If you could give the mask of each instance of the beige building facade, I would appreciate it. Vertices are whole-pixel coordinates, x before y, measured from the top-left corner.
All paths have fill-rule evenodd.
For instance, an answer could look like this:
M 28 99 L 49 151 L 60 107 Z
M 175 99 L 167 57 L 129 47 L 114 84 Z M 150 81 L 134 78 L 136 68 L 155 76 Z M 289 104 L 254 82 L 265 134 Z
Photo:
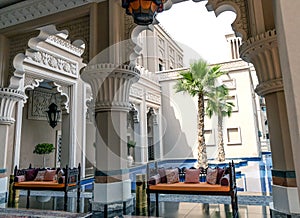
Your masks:
M 253 66 L 240 59 L 238 47 L 242 39 L 230 35 L 226 36 L 232 56 L 227 62 L 219 63 L 215 63 L 221 66 L 221 70 L 228 73 L 218 79 L 217 83 L 226 85 L 229 90 L 229 101 L 233 103 L 232 113 L 230 117 L 224 117 L 223 124 L 223 134 L 225 154 L 227 159 L 252 158 L 256 158 L 261 157 L 262 148 L 258 132 L 264 124 L 261 124 L 261 117 L 259 101 L 259 97 L 255 94 L 254 90 L 257 84 L 257 80 Z M 187 70 L 184 68 L 157 72 L 162 88 L 162 114 L 165 120 L 162 127 L 166 132 L 163 136 L 163 144 L 164 158 L 183 158 L 192 158 L 196 159 L 198 155 L 198 142 L 197 138 L 198 134 L 197 127 L 197 98 L 192 98 L 188 93 L 177 93 L 174 87 L 180 77 L 180 71 Z M 218 139 L 217 118 L 215 115 L 210 118 L 205 115 L 205 135 L 208 159 L 213 160 L 217 159 Z

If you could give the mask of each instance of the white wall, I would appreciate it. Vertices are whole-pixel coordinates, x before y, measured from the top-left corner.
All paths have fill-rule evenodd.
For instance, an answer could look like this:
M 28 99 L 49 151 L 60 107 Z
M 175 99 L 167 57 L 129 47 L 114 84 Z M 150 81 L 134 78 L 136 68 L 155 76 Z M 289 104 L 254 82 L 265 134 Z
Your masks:
M 33 151 L 36 144 L 43 143 L 51 143 L 56 146 L 56 130 L 60 130 L 60 123 L 53 129 L 48 123 L 47 121 L 29 120 L 27 118 L 27 104 L 25 104 L 23 110 L 22 132 L 21 137 L 20 163 L 20 168 L 27 168 L 31 162 L 33 167 L 43 167 L 43 155 L 33 154 Z M 46 156 L 46 163 L 45 163 L 47 167 L 55 167 L 55 150 L 54 152 Z

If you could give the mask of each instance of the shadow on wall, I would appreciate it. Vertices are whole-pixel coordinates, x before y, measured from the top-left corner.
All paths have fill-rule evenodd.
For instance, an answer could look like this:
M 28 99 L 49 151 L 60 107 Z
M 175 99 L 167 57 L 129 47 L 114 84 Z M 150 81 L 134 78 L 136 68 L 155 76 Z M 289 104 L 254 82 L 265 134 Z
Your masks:
M 172 158 L 195 158 L 193 155 L 193 149 L 197 135 L 196 131 L 197 129 L 196 122 L 197 117 L 194 112 L 195 106 L 194 102 L 190 96 L 179 93 L 175 93 L 174 87 L 175 81 L 167 81 L 161 82 L 162 88 L 162 117 L 163 115 L 162 126 L 164 131 L 163 134 L 163 159 Z

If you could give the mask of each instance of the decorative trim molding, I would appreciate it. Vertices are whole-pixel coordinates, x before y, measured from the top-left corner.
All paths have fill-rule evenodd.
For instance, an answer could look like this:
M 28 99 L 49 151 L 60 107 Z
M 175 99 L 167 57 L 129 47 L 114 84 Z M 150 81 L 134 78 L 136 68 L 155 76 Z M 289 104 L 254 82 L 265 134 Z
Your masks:
M 63 38 L 59 37 L 55 35 L 50 35 L 45 41 L 53 45 L 73 54 L 80 57 L 84 52 L 84 49 L 80 47 L 72 45 L 70 42 L 70 40 L 67 40 L 66 37 L 67 35 L 63 35 L 66 36 Z
M 85 66 L 81 57 L 80 56 L 83 52 L 83 47 L 82 49 L 83 42 L 77 41 L 78 46 L 73 45 L 68 39 L 68 34 L 66 30 L 58 31 L 54 25 L 42 27 L 38 36 L 30 39 L 28 43 L 29 47 L 26 51 L 26 55 L 20 53 L 15 56 L 13 63 L 16 70 L 15 71 L 9 87 L 17 89 L 21 88 L 21 81 L 24 77 L 25 71 L 26 73 L 25 77 L 33 77 L 36 84 L 32 83 L 29 87 L 33 88 L 46 78 L 52 78 L 49 80 L 58 80 L 58 78 L 53 76 L 53 72 L 57 73 L 57 74 L 70 77 L 74 79 L 78 79 L 80 69 Z M 53 49 L 58 50 L 55 54 L 48 52 Z M 68 50 L 68 55 L 64 52 Z M 69 78 L 64 79 L 68 80 Z
M 130 96 L 135 97 L 141 99 L 142 99 L 144 94 L 143 89 L 135 87 L 132 86 L 130 89 Z
M 148 91 L 146 93 L 146 101 L 152 102 L 160 105 L 161 103 L 161 96 Z
M 69 97 L 70 95 L 68 87 L 64 86 L 61 85 L 55 82 L 53 82 L 53 84 L 56 88 L 56 91 L 61 94 L 62 98 L 60 106 L 62 110 L 63 110 L 67 113 L 69 113 L 69 105 L 70 97 Z
M 159 78 L 159 82 L 172 80 L 176 80 L 180 78 L 181 78 L 180 73 L 179 71 L 171 71 L 173 72 L 169 72 L 157 73 L 157 74 Z
M 250 68 L 249 64 L 243 60 L 239 59 L 236 59 L 238 60 L 227 62 L 225 62 L 220 64 L 221 68 L 221 70 L 226 71 L 231 71 L 243 69 Z
M 42 66 L 43 68 L 47 68 L 53 71 L 57 72 L 76 78 L 78 78 L 78 72 L 79 72 L 78 68 L 78 64 L 77 62 L 68 60 L 65 58 L 58 57 L 57 55 L 51 54 L 47 52 L 38 51 L 36 52 L 32 52 L 27 50 L 26 55 L 27 53 L 27 58 L 23 61 L 25 61 L 32 64 Z
M 9 88 L 0 88 L 0 124 L 4 124 L 9 125 L 14 123 L 15 121 L 15 119 L 13 117 L 13 112 L 15 104 L 19 101 L 24 100 L 25 96 L 23 92 L 22 91 Z
M 282 78 L 277 79 L 271 80 L 264 82 L 260 83 L 256 88 L 255 91 L 258 95 L 263 96 L 264 96 L 268 94 L 276 92 L 283 91 L 283 83 Z
M 42 0 L 44 1 L 36 0 L 29 1 L 23 1 L 8 7 L 6 7 L 0 10 L 0 30 L 11 26 L 29 21 L 60 12 L 88 4 L 92 2 L 97 2 L 97 0 L 59 0 L 61 1 L 53 0 Z
M 276 30 L 271 30 L 266 32 L 250 38 L 242 44 L 240 48 L 240 52 L 242 59 L 253 64 L 257 73 L 258 79 L 261 84 L 257 89 L 261 94 L 265 93 L 268 94 L 274 91 L 278 90 L 282 90 L 282 76 L 280 63 L 278 50 Z M 269 86 L 274 85 L 274 88 Z
M 221 14 L 222 12 L 227 11 L 234 11 L 236 14 L 236 20 L 233 22 L 232 27 L 236 35 L 242 37 L 243 40 L 247 40 L 250 35 L 249 20 L 247 10 L 247 0 L 208 0 L 208 2 L 206 5 L 207 10 L 210 11 L 214 11 L 216 15 L 217 16 Z
M 276 30 L 274 29 L 249 38 L 248 40 L 243 41 L 242 45 L 240 47 L 241 56 L 245 61 L 249 62 L 247 58 L 250 58 L 252 53 L 251 50 L 260 50 L 264 51 L 267 48 L 271 49 L 275 47 L 277 47 L 277 37 Z
M 82 71 L 81 77 L 84 81 L 90 84 L 92 89 L 95 102 L 95 112 L 104 111 L 116 110 L 121 111 L 128 111 L 130 107 L 129 98 L 130 89 L 131 85 L 139 80 L 140 76 L 140 71 L 133 66 L 125 65 L 120 65 L 109 63 L 104 63 L 100 64 L 89 65 Z
M 24 82 L 24 90 L 29 89 L 33 89 L 39 86 L 41 82 L 45 81 L 43 80 L 45 79 L 36 79 L 31 76 L 25 75 Z M 27 96 L 26 99 L 27 101 Z

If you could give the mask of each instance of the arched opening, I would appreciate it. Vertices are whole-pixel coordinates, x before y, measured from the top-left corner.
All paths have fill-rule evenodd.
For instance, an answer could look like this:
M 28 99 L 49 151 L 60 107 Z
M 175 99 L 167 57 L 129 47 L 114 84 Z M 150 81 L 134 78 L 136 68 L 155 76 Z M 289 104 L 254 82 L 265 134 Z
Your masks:
M 76 122 L 81 121 L 78 111 L 82 111 L 85 109 L 77 106 L 78 102 L 74 101 L 77 96 L 79 87 L 84 85 L 79 79 L 79 71 L 84 65 L 80 56 L 84 53 L 84 45 L 82 40 L 76 40 L 73 45 L 67 39 L 68 35 L 68 31 L 57 31 L 54 25 L 41 27 L 39 35 L 29 40 L 29 47 L 24 54 L 20 53 L 16 55 L 14 59 L 15 73 L 23 72 L 24 76 L 19 83 L 20 88 L 25 94 L 27 98 L 24 103 L 18 105 L 18 111 L 22 112 L 18 114 L 16 130 L 20 135 L 16 136 L 15 149 L 15 164 L 25 169 L 30 163 L 34 166 L 41 167 L 43 162 L 39 156 L 33 154 L 34 146 L 41 143 L 49 143 L 55 146 L 54 152 L 47 156 L 46 161 L 47 167 L 58 167 L 68 165 L 73 166 L 82 160 L 75 160 L 83 154 L 75 154 L 79 151 L 76 147 L 78 144 L 84 147 L 84 144 L 78 142 L 76 127 Z M 47 120 L 46 111 L 51 103 L 55 104 L 61 112 L 60 120 L 54 128 L 50 126 Z M 17 80 L 11 80 L 11 86 L 17 86 Z M 75 117 L 80 119 L 75 121 Z M 56 52 L 48 52 L 52 50 Z

